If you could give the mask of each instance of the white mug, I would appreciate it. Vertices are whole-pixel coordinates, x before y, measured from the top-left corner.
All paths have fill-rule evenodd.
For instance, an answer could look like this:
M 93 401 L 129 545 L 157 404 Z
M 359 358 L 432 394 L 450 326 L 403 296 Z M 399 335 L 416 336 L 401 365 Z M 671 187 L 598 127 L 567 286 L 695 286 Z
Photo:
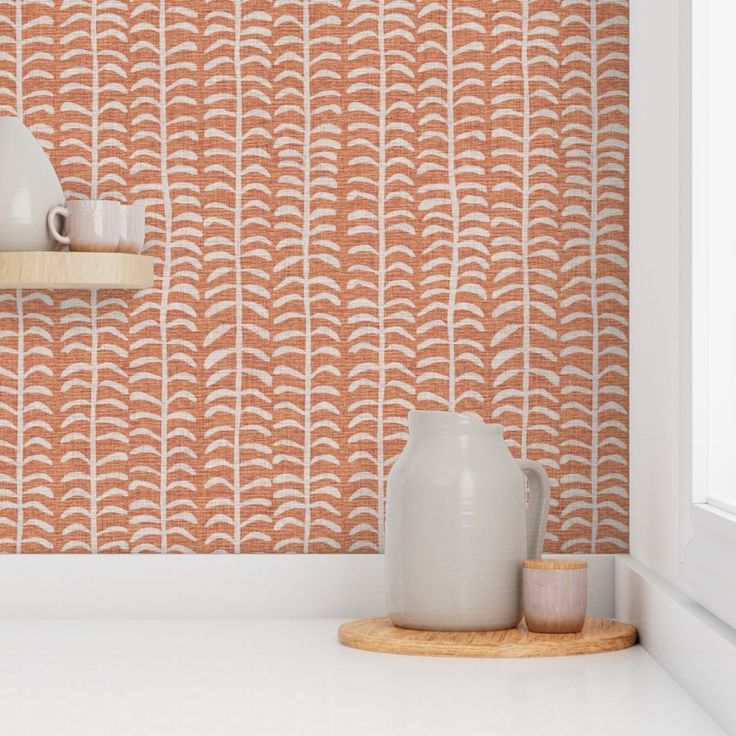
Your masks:
M 145 203 L 141 202 L 135 202 L 129 205 L 121 205 L 121 232 L 118 244 L 117 251 L 123 253 L 140 254 L 143 249 L 145 237 Z
M 66 202 L 64 206 L 53 207 L 48 213 L 47 220 L 49 231 L 58 243 L 70 246 L 71 251 L 98 252 L 114 252 L 117 248 L 121 233 L 122 212 L 120 202 L 108 200 L 75 200 Z M 58 215 L 66 220 L 66 235 L 62 235 L 57 229 L 55 220 Z

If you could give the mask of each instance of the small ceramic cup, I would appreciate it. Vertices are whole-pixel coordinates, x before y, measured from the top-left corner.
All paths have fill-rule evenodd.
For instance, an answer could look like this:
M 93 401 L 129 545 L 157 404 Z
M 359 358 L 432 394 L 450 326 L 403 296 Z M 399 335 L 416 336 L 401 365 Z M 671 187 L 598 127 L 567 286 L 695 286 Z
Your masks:
M 58 243 L 69 246 L 71 251 L 98 252 L 111 252 L 117 249 L 121 231 L 121 204 L 110 200 L 74 200 L 66 202 L 64 206 L 53 207 L 48 213 L 47 222 L 50 233 Z M 57 228 L 57 216 L 65 219 L 65 234 L 61 234 Z
M 123 253 L 140 254 L 143 249 L 145 237 L 145 204 L 142 202 L 136 202 L 129 205 L 121 205 L 122 218 L 121 221 L 121 232 L 118 244 L 117 251 Z
M 523 611 L 528 631 L 540 633 L 576 633 L 583 629 L 587 604 L 587 563 L 583 561 L 530 559 L 523 563 L 522 578 Z

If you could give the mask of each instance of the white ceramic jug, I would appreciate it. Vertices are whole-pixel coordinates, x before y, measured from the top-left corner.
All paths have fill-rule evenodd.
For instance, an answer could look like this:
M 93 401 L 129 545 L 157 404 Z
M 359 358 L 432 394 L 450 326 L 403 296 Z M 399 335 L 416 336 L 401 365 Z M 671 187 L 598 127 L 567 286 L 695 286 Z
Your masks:
M 42 148 L 30 132 L 17 117 L 0 117 L 0 251 L 49 251 L 54 249 L 55 243 L 47 229 L 47 214 L 50 208 L 61 204 L 64 198 L 60 184 L 52 165 Z
M 506 447 L 501 426 L 487 424 L 469 415 L 445 412 L 412 411 L 409 416 L 409 440 L 389 474 L 385 548 L 388 614 L 396 626 L 418 629 L 455 631 L 504 629 L 516 626 L 520 619 L 521 562 L 541 555 L 549 503 L 549 479 L 540 464 L 528 460 L 514 461 Z M 530 502 L 526 505 L 523 473 L 529 478 Z

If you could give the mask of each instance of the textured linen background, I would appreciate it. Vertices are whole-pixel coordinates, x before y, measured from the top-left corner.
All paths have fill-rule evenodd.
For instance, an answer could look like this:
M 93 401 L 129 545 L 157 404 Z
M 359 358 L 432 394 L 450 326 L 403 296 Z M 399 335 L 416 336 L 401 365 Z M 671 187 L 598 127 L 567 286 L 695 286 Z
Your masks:
M 628 548 L 627 346 L 628 7 L 624 0 L 498 0 L 493 2 L 382 0 L 195 0 L 191 2 L 135 0 L 0 0 L 0 115 L 19 115 L 47 150 L 68 195 L 148 202 L 148 252 L 157 258 L 155 287 L 141 292 L 0 291 L 0 550 L 8 552 L 370 552 L 382 549 L 387 474 L 406 437 L 406 412 L 411 408 L 466 410 L 503 424 L 512 454 L 540 459 L 553 479 L 554 497 L 546 546 L 547 551 L 618 552 Z

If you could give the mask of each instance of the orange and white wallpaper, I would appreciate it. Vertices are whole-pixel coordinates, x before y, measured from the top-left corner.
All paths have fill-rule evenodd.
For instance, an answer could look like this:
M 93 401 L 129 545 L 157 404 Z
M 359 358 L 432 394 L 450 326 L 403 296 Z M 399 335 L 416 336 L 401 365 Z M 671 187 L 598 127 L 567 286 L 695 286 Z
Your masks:
M 0 115 L 19 115 L 48 152 L 68 197 L 147 201 L 149 254 L 157 259 L 155 287 L 145 291 L 0 291 L 0 552 L 153 552 L 379 552 L 382 548 L 387 474 L 406 437 L 406 414 L 411 408 L 464 410 L 504 424 L 512 454 L 541 460 L 554 482 L 546 551 L 619 552 L 628 545 L 628 236 L 628 7 L 621 0 L 0 0 Z

